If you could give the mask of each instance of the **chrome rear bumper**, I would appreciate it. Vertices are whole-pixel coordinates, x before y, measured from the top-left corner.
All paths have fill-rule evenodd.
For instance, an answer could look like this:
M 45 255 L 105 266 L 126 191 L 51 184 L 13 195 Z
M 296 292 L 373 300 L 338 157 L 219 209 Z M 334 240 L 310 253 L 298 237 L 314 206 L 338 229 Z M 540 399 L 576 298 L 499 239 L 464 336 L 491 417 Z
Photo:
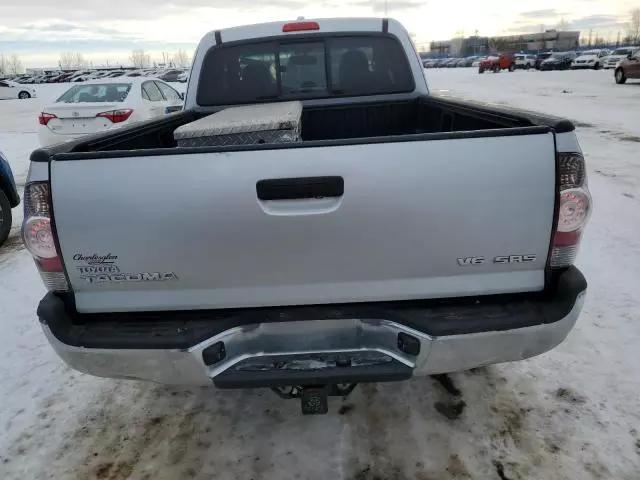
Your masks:
M 375 369 L 386 363 L 396 365 L 415 375 L 454 372 L 491 364 L 520 360 L 546 352 L 562 342 L 575 324 L 583 305 L 585 290 L 578 292 L 573 306 L 565 316 L 552 322 L 519 328 L 450 335 L 432 336 L 393 321 L 366 318 L 330 319 L 258 323 L 232 328 L 209 338 L 189 348 L 89 348 L 65 344 L 55 336 L 46 322 L 42 322 L 43 329 L 49 341 L 60 357 L 73 368 L 82 372 L 103 377 L 147 380 L 165 384 L 182 385 L 210 385 L 237 372 L 260 371 L 281 371 L 281 383 L 286 382 L 288 368 L 305 369 L 316 374 L 326 369 L 336 371 L 335 359 L 345 356 L 351 364 L 363 361 L 362 370 Z M 419 352 L 414 356 L 399 347 L 400 333 L 419 340 Z M 223 345 L 223 358 L 207 366 L 202 353 L 217 345 Z M 228 387 L 232 383 L 217 386 Z

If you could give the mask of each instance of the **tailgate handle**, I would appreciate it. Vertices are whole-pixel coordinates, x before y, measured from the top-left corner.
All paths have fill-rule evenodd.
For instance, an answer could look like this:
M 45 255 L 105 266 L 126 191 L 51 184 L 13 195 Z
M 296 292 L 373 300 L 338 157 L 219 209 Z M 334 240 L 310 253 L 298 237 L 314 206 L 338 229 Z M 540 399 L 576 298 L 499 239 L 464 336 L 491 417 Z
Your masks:
M 308 177 L 290 178 L 270 179 L 258 181 L 256 185 L 257 195 L 259 199 L 264 201 L 273 200 L 287 200 L 341 197 L 344 192 L 344 181 L 342 177 L 338 176 L 323 176 L 319 177 Z

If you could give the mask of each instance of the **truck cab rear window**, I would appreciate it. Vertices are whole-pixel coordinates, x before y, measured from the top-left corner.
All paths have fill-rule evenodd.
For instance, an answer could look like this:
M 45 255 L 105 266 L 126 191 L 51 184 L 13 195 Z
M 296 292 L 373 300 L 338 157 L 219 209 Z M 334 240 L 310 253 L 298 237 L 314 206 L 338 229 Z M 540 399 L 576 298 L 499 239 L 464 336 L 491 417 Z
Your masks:
M 393 36 L 349 36 L 297 38 L 290 40 L 254 42 L 212 48 L 205 57 L 200 77 L 198 93 L 198 104 L 204 106 L 252 103 L 264 101 L 351 96 L 411 92 L 415 87 L 410 67 L 402 46 Z

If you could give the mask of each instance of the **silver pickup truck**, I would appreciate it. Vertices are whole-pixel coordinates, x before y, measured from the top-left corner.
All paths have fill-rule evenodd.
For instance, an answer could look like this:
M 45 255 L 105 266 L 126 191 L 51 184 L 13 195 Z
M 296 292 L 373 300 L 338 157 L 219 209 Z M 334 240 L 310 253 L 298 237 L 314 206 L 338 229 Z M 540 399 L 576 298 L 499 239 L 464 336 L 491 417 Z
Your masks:
M 196 52 L 182 112 L 33 152 L 25 193 L 24 240 L 49 291 L 36 312 L 47 337 L 61 358 L 75 369 L 98 376 L 228 388 L 271 387 L 281 394 L 302 398 L 305 412 L 326 411 L 326 395 L 347 393 L 357 383 L 406 380 L 414 375 L 453 372 L 490 364 L 525 359 L 545 352 L 562 342 L 579 318 L 587 283 L 573 263 L 591 207 L 583 157 L 570 121 L 512 109 L 430 95 L 421 61 L 405 29 L 395 20 L 368 18 L 270 23 L 215 31 L 204 36 Z M 178 127 L 228 107 L 294 100 L 302 102 L 301 141 L 293 143 L 191 147 L 178 146 L 173 133 Z M 300 51 L 311 51 L 324 62 L 300 62 L 299 69 L 312 64 L 314 80 L 283 88 L 284 62 Z M 269 75 L 264 89 L 240 88 L 245 67 L 258 64 Z

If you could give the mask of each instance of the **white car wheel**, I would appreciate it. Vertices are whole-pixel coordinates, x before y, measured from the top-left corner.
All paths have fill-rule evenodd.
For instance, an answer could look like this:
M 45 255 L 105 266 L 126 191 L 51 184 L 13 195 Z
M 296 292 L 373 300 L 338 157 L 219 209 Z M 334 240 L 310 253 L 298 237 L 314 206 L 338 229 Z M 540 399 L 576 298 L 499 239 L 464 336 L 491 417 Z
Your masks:
M 26 99 L 31 98 L 31 96 L 29 92 L 25 91 L 21 91 L 18 96 L 19 99 Z

